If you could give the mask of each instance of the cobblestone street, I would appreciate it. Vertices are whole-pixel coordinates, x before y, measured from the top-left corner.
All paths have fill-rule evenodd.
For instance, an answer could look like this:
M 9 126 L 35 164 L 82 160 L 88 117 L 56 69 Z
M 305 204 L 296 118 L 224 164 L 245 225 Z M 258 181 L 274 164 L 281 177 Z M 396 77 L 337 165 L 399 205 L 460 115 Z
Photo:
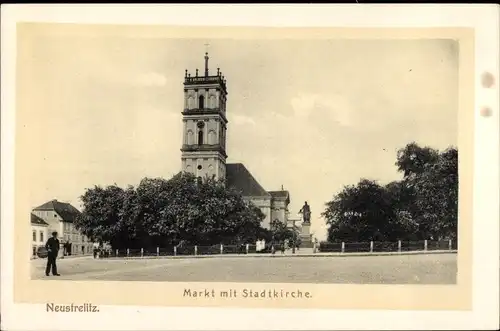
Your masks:
M 332 283 L 373 284 L 456 284 L 457 255 L 452 253 L 437 254 L 397 255 L 381 256 L 316 256 L 312 257 L 298 256 L 272 257 L 268 256 L 252 257 L 232 257 L 188 258 L 132 259 L 94 259 L 87 257 L 58 260 L 58 267 L 61 277 L 45 276 L 44 271 L 46 259 L 31 260 L 31 279 L 64 280 L 153 281 L 196 282 L 258 282 L 281 283 Z

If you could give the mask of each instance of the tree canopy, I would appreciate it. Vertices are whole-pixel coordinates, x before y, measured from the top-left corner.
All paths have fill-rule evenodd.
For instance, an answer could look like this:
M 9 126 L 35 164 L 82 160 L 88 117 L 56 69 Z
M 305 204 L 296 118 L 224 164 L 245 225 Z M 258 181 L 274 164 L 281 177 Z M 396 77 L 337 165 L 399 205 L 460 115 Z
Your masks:
M 458 152 L 456 148 L 451 147 L 441 152 L 429 147 L 421 147 L 413 142 L 398 151 L 395 164 L 403 176 L 402 180 L 382 185 L 373 180 L 363 179 L 355 185 L 345 186 L 342 191 L 334 196 L 332 200 L 326 203 L 326 208 L 322 215 L 329 225 L 328 236 L 328 241 L 383 241 L 456 238 L 458 213 Z
M 296 247 L 301 244 L 300 237 L 297 228 L 291 229 L 288 228 L 286 223 L 284 223 L 276 219 L 272 221 L 270 225 L 270 229 L 272 237 L 271 240 L 278 243 L 288 240 L 291 244 L 295 242 Z
M 75 224 L 82 233 L 96 240 L 110 242 L 115 248 L 166 246 L 182 243 L 204 245 L 252 242 L 261 237 L 269 236 L 266 230 L 260 226 L 264 216 L 260 209 L 247 202 L 236 192 L 226 187 L 223 182 L 208 178 L 200 183 L 192 174 L 180 173 L 168 180 L 160 178 L 144 178 L 137 187 L 128 186 L 125 190 L 115 185 L 103 188 L 98 186 L 86 190 L 82 197 L 83 209 Z

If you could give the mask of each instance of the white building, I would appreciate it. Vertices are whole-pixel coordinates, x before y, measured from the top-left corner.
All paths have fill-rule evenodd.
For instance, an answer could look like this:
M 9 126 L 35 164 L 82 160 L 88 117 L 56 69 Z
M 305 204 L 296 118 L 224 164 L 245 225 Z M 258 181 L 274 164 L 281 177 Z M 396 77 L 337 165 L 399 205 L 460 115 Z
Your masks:
M 58 237 L 62 245 L 66 244 L 71 247 L 67 250 L 73 255 L 92 254 L 92 242 L 75 228 L 74 221 L 80 213 L 80 211 L 70 204 L 53 200 L 52 200 L 44 204 L 33 209 L 32 213 L 48 224 L 48 235 L 55 231 L 58 232 Z M 61 252 L 65 249 L 61 246 Z
M 31 243 L 32 257 L 36 257 L 37 249 L 44 246 L 48 238 L 48 230 L 49 224 L 39 217 L 32 213 L 31 214 L 31 221 L 32 239 Z

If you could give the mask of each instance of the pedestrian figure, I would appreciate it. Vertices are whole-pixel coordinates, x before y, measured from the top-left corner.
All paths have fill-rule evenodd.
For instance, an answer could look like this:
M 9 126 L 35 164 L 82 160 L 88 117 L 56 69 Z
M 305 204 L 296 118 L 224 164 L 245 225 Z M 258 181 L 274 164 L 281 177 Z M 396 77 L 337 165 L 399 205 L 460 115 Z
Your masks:
M 57 271 L 56 260 L 60 246 L 60 242 L 57 238 L 58 233 L 54 231 L 53 233 L 52 231 L 52 237 L 48 239 L 45 245 L 45 249 L 46 248 L 48 252 L 47 261 L 46 271 L 45 272 L 46 276 L 49 276 L 50 271 L 52 271 L 52 275 L 56 276 L 60 276 L 60 275 Z
M 94 259 L 96 259 L 98 254 L 99 247 L 99 243 L 98 242 L 94 242 L 93 247 L 93 255 Z
M 280 246 L 282 256 L 283 255 L 285 254 L 285 244 L 283 241 Z

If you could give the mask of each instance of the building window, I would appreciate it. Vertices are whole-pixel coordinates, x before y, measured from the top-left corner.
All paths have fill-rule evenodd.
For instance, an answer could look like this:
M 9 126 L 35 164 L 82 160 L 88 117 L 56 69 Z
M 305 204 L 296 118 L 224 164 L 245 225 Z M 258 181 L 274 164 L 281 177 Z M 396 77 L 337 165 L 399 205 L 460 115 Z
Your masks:
M 35 246 L 32 247 L 33 251 L 33 256 L 36 256 L 37 247 Z
M 44 235 L 43 231 L 40 231 L 40 241 L 43 242 L 44 240 Z
M 32 240 L 33 238 L 33 242 L 34 242 L 38 241 L 36 239 L 36 231 L 33 231 L 32 236 L 33 236 Z
M 193 135 L 193 131 L 192 130 L 188 130 L 187 133 L 187 144 L 190 145 L 194 143 Z
M 198 145 L 203 145 L 203 130 L 200 130 L 198 133 Z
M 202 94 L 199 98 L 199 107 L 197 108 L 201 109 L 204 109 L 204 97 Z

